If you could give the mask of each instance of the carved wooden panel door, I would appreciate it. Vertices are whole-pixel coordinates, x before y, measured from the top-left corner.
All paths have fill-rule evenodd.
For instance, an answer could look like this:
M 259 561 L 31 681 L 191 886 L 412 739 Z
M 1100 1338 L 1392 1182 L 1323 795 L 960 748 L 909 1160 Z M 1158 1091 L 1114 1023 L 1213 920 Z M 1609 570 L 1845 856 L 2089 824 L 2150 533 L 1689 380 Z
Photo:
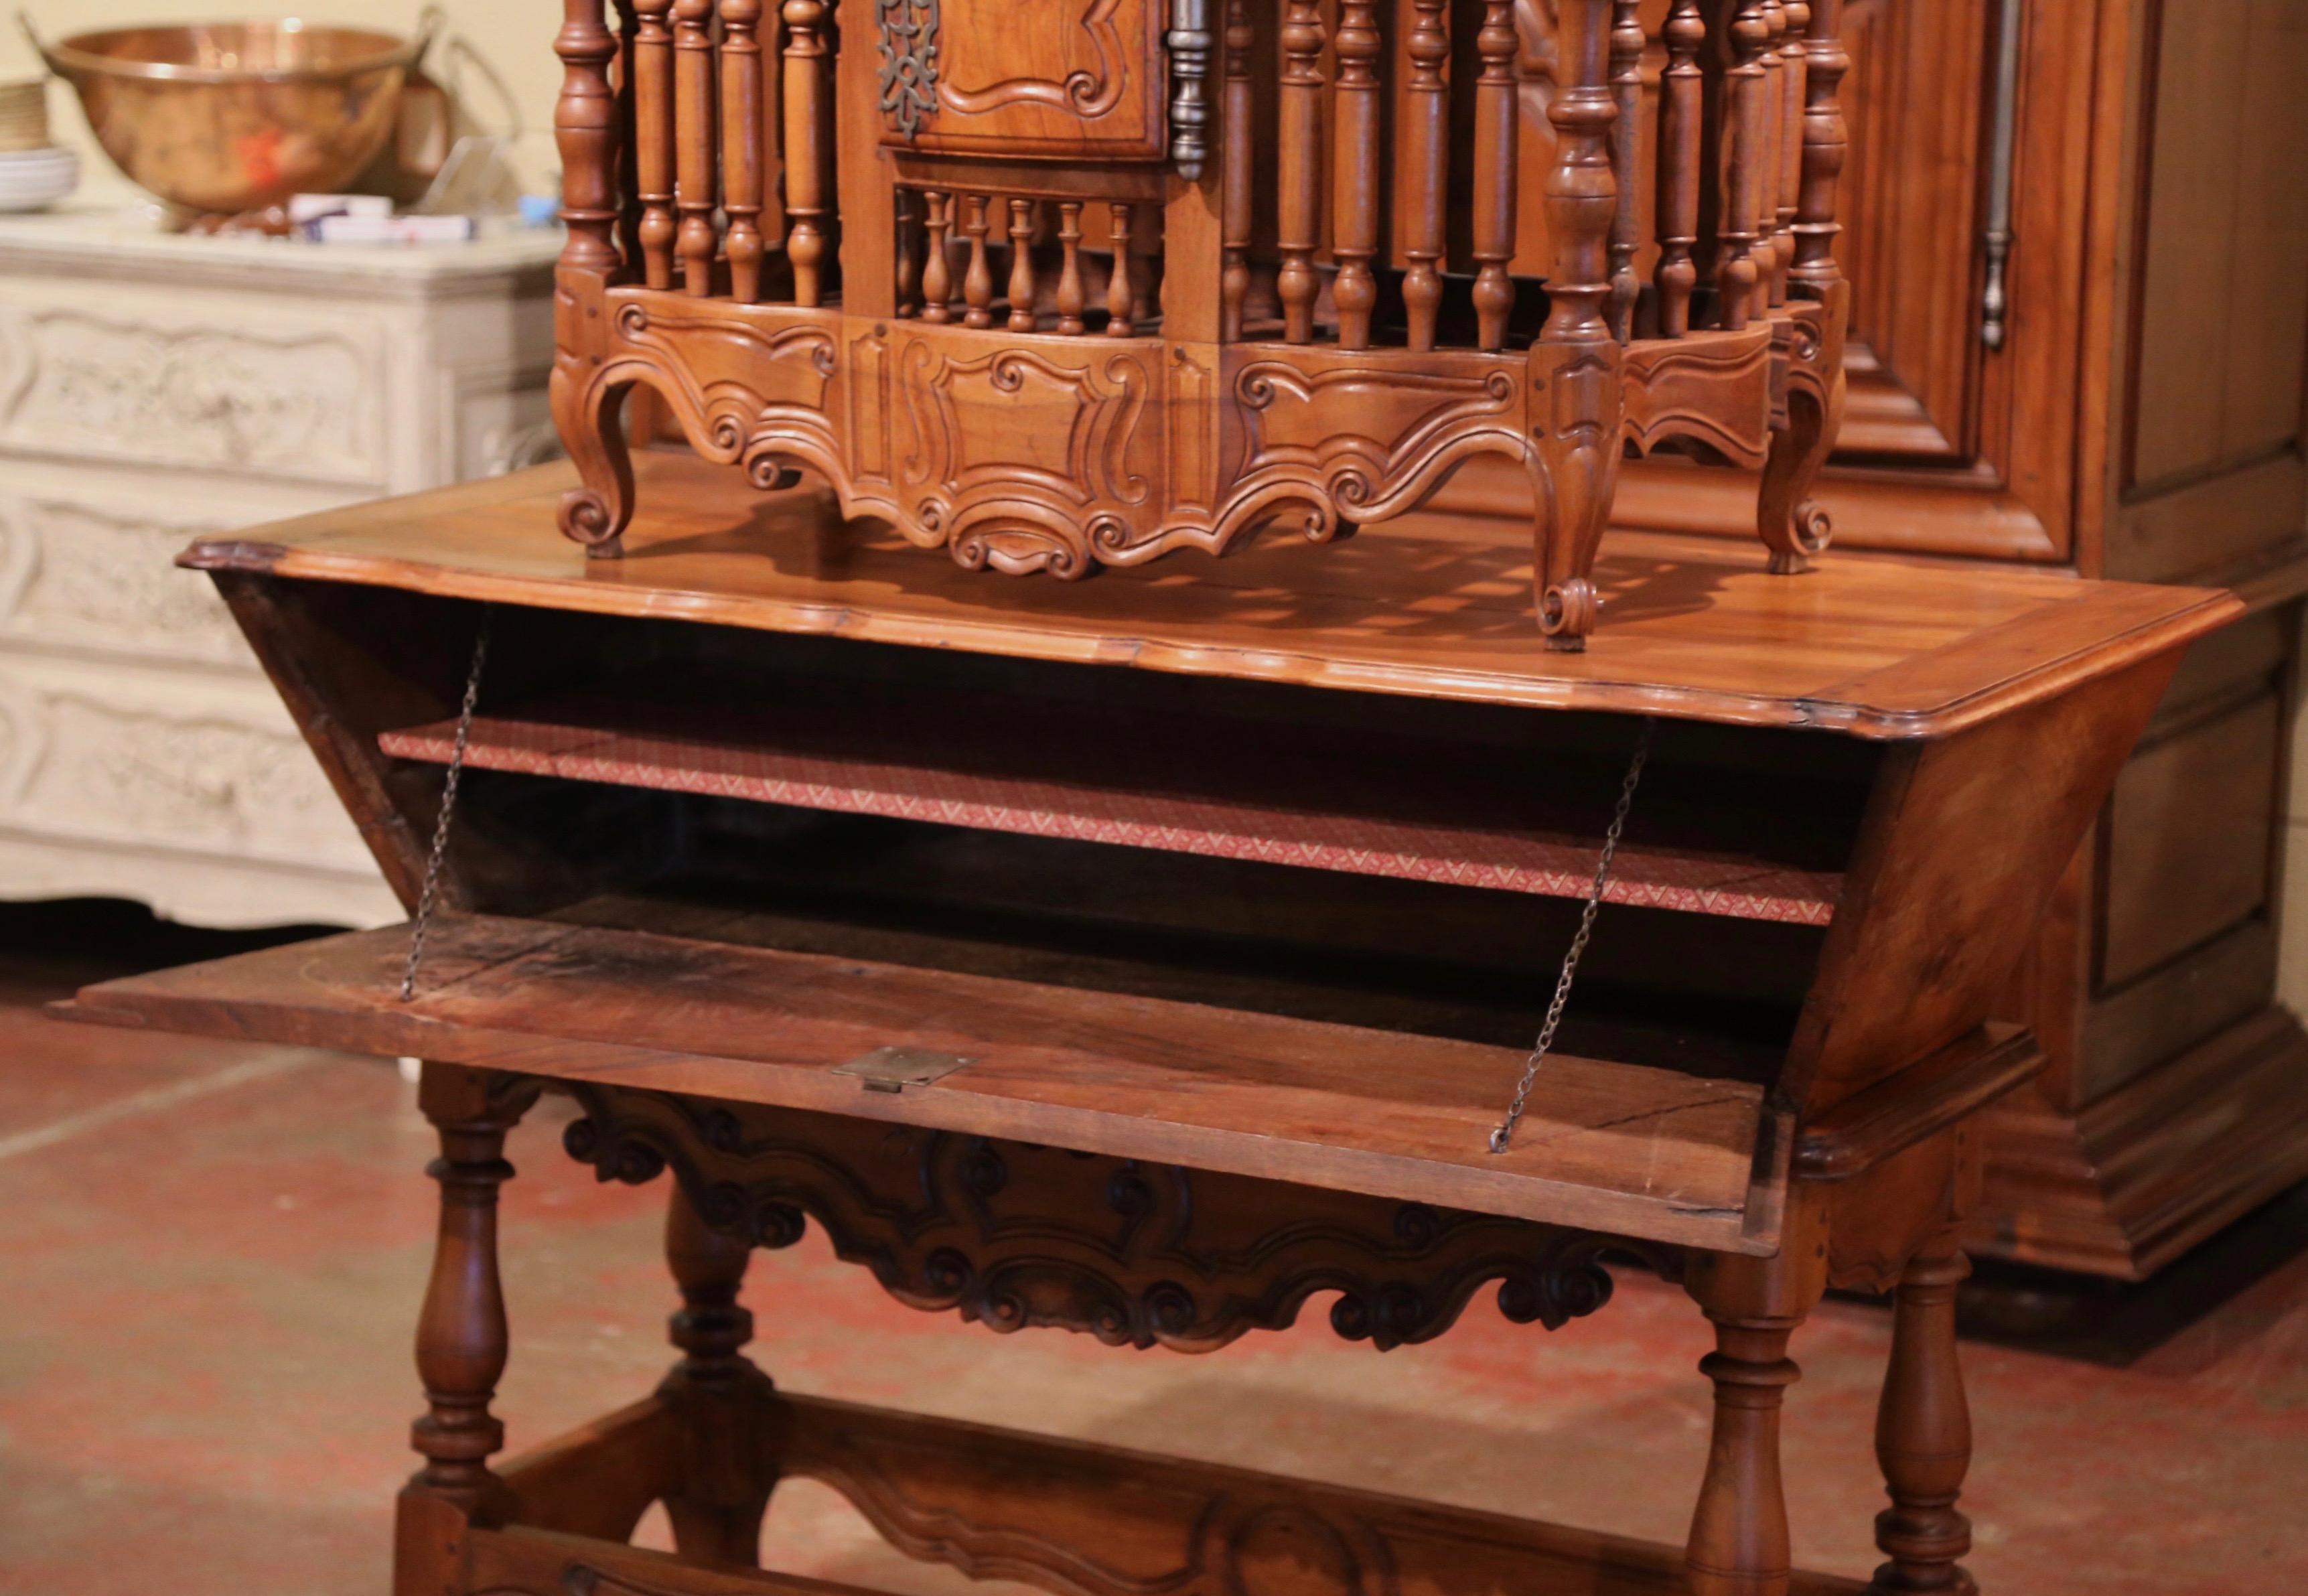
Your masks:
M 1167 0 L 882 0 L 878 9 L 886 142 L 934 154 L 1153 161 L 1165 154 L 1163 29 Z
M 1852 136 L 1846 176 L 1844 263 L 1854 286 L 1850 402 L 1838 458 L 1869 470 L 1887 496 L 1900 487 L 1942 490 L 1930 501 L 1886 499 L 1883 516 L 1846 515 L 1847 541 L 2041 561 L 2075 558 L 2075 388 L 2084 332 L 2082 263 L 2088 152 L 2096 0 L 1850 0 L 1844 31 L 1855 67 L 1843 90 Z

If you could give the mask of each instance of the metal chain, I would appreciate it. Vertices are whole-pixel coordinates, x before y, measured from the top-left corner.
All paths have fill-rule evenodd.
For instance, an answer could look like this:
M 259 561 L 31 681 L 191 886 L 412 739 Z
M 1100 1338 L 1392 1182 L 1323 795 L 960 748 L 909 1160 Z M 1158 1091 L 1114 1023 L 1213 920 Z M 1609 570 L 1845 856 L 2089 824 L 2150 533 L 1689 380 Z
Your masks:
M 1541 1028 L 1502 1122 L 1491 1133 L 1487 1149 L 1494 1155 L 1508 1152 L 1530 1092 L 1564 1015 L 1580 961 L 1589 942 L 1631 808 L 1649 753 L 1656 722 L 1647 719 L 1623 783 L 1576 932 L 1563 958 L 1554 991 Z
M 450 834 L 487 652 L 491 612 L 485 607 L 477 634 L 459 720 L 411 936 L 400 991 L 400 999 L 405 1003 L 413 997 L 426 941 L 437 901 L 440 879 Z

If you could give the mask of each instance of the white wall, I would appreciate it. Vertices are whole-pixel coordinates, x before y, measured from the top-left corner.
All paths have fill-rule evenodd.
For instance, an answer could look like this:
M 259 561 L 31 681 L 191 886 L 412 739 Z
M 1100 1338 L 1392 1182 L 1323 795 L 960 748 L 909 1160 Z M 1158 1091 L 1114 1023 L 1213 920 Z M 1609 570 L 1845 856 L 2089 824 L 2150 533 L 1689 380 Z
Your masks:
M 485 84 L 460 73 L 454 56 L 441 46 L 461 37 L 503 79 L 516 102 L 526 132 L 517 157 L 529 187 L 539 188 L 558 166 L 551 142 L 551 116 L 562 72 L 550 46 L 560 23 L 561 7 L 551 0 L 446 0 L 447 24 L 428 64 L 461 98 L 481 131 L 503 132 L 496 97 Z M 421 0 L 248 0 L 245 10 L 230 0 L 18 0 L 46 40 L 78 32 L 155 22 L 211 21 L 228 16 L 298 16 L 314 22 L 340 22 L 406 34 L 414 33 Z M 125 186 L 91 141 L 75 97 L 66 85 L 51 84 L 50 108 L 54 137 L 82 151 L 90 187 Z M 38 76 L 45 69 L 17 27 L 0 25 L 0 81 Z

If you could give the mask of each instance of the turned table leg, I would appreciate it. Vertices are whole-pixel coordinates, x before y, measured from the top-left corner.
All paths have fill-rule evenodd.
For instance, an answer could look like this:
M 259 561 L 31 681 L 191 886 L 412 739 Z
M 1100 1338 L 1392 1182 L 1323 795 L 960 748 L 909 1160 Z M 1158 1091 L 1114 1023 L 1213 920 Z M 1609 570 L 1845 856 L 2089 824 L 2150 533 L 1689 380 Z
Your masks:
M 428 1460 L 411 1484 L 475 1515 L 497 1487 L 487 1460 L 504 1445 L 503 1427 L 489 1407 L 508 1357 L 508 1330 L 498 1267 L 496 1216 L 499 1186 L 515 1172 L 502 1156 L 505 1136 L 532 1099 L 493 1102 L 484 1076 L 428 1064 L 420 1101 L 439 1134 L 442 1153 L 426 1170 L 441 1188 L 435 1255 L 416 1339 L 416 1360 L 429 1409 L 412 1427 L 412 1446 Z
M 502 1156 L 506 1134 L 536 1097 L 532 1087 L 492 1091 L 492 1077 L 469 1070 L 426 1064 L 419 1104 L 438 1132 L 442 1152 L 426 1171 L 439 1185 L 439 1221 L 435 1257 L 416 1335 L 416 1359 L 428 1409 L 412 1426 L 411 1445 L 426 1461 L 402 1492 L 398 1534 L 395 1590 L 403 1596 L 438 1596 L 461 1562 L 463 1526 L 502 1514 L 507 1493 L 487 1461 L 504 1445 L 504 1428 L 489 1407 L 508 1356 L 508 1329 L 498 1268 L 496 1221 L 498 1189 L 514 1172 Z
M 772 1384 L 741 1351 L 753 1337 L 754 1317 L 736 1299 L 751 1254 L 751 1243 L 709 1228 L 676 1182 L 668 1209 L 665 1237 L 667 1258 L 685 1304 L 670 1319 L 670 1339 L 685 1355 L 661 1387 L 661 1393 L 684 1406 L 689 1442 L 683 1484 L 664 1498 L 678 1549 L 685 1557 L 758 1566 L 760 1535 L 773 1483 L 762 1462 L 762 1422 Z
M 1799 1377 L 1798 1366 L 1787 1356 L 1790 1339 L 1824 1292 L 1824 1253 L 1801 1229 L 1793 1229 L 1780 1256 L 1765 1259 L 1707 1255 L 1692 1259 L 1687 1286 L 1714 1327 L 1717 1347 L 1700 1365 L 1714 1386 L 1714 1418 L 1709 1456 L 1686 1550 L 1686 1570 L 1692 1596 L 1786 1596 L 1792 1566 L 1789 1524 L 1780 1466 L 1780 1419 L 1784 1391 Z
M 1876 1449 L 1892 1505 L 1877 1517 L 1876 1543 L 1890 1559 L 1875 1574 L 1870 1591 L 1878 1593 L 1965 1592 L 1976 1589 L 1958 1563 L 1971 1549 L 1970 1523 L 1956 1506 L 1972 1454 L 1971 1428 L 1959 1365 L 1955 1321 L 1957 1288 L 1969 1268 L 1951 1227 L 1908 1262 L 1897 1289 L 1892 1346 L 1878 1415 Z

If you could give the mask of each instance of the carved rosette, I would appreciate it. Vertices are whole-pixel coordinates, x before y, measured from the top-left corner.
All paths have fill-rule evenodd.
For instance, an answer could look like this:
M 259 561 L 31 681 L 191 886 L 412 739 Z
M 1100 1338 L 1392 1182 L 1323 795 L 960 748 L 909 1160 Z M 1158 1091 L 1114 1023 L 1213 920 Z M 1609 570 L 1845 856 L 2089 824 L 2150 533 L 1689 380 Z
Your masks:
M 1605 1256 L 1615 1253 L 1671 1272 L 1673 1251 L 1573 1230 L 1245 1178 L 812 1113 L 722 1104 L 627 1089 L 566 1087 L 585 1111 L 565 1134 L 567 1151 L 607 1178 L 640 1185 L 671 1169 L 709 1225 L 767 1247 L 792 1246 L 810 1218 L 823 1227 L 840 1257 L 866 1265 L 894 1298 L 925 1310 L 953 1311 L 1000 1332 L 1053 1325 L 1085 1332 L 1111 1345 L 1207 1352 L 1256 1329 L 1287 1328 L 1311 1295 L 1339 1292 L 1330 1320 L 1339 1334 L 1384 1349 L 1432 1340 L 1451 1326 L 1478 1289 L 1495 1282 L 1500 1308 L 1511 1320 L 1554 1328 L 1601 1308 L 1612 1293 Z

